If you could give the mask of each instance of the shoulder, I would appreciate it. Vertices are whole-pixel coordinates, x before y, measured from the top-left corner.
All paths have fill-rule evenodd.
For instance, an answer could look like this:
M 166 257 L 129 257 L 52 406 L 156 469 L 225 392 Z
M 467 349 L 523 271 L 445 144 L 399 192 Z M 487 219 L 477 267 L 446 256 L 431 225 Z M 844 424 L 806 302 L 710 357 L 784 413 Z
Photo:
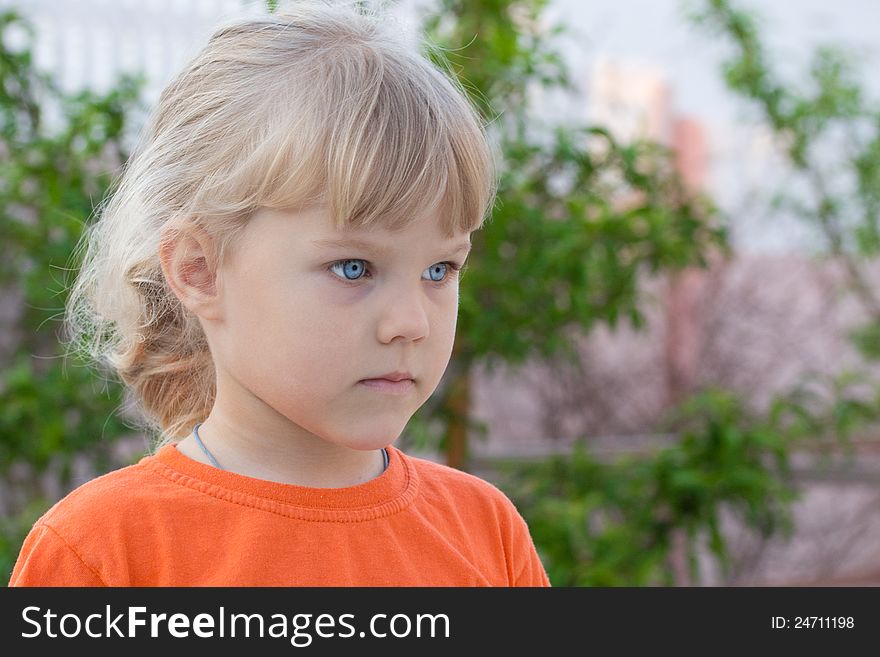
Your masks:
M 125 550 L 125 538 L 143 517 L 144 506 L 156 495 L 151 488 L 162 483 L 140 463 L 113 471 L 84 483 L 69 493 L 55 504 L 38 519 L 26 537 L 18 556 L 10 581 L 10 586 L 102 586 L 116 580 L 117 574 L 106 565 L 115 561 L 123 563 L 125 559 L 114 559 Z
M 75 540 L 80 533 L 94 534 L 96 529 L 119 527 L 121 518 L 129 517 L 157 498 L 157 488 L 166 488 L 169 482 L 156 474 L 146 465 L 151 459 L 147 456 L 138 463 L 117 469 L 81 484 L 57 502 L 38 519 L 35 525 L 45 525 L 61 536 Z
M 435 528 L 446 529 L 446 537 L 454 537 L 461 554 L 470 554 L 475 563 L 483 563 L 487 573 L 495 569 L 495 580 L 515 586 L 549 586 L 549 580 L 538 555 L 526 521 L 508 495 L 492 483 L 475 475 L 417 457 L 408 456 L 419 478 L 419 497 L 423 506 L 419 509 Z
M 505 492 L 492 483 L 473 474 L 439 463 L 415 456 L 406 455 L 418 473 L 420 489 L 424 496 L 439 498 L 460 508 L 478 509 L 491 513 L 500 519 L 512 519 L 519 516 L 517 509 Z

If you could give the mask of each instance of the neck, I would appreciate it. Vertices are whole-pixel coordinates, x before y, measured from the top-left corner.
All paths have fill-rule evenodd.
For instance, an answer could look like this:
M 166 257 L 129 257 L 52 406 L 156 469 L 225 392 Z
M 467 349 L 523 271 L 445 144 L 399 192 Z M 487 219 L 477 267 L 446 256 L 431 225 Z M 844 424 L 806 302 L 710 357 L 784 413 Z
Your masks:
M 324 488 L 341 488 L 359 485 L 380 475 L 385 470 L 385 455 L 381 449 L 365 451 L 352 449 L 331 443 L 311 434 L 305 439 L 293 432 L 284 435 L 249 432 L 226 418 L 215 409 L 197 430 L 202 442 L 222 469 L 253 478 L 302 486 Z M 196 441 L 194 433 L 177 444 L 177 449 L 190 458 L 211 465 L 215 465 Z

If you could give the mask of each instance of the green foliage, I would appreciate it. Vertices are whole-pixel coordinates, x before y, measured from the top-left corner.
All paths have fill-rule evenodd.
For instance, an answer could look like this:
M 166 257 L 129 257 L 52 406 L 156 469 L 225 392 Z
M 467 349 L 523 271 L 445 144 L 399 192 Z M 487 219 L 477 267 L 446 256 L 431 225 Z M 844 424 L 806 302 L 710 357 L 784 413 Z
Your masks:
M 874 114 L 865 105 L 861 89 L 854 75 L 851 59 L 841 50 L 827 46 L 818 48 L 813 56 L 808 75 L 810 84 L 803 90 L 779 80 L 759 38 L 756 21 L 749 13 L 735 9 L 732 3 L 726 0 L 709 0 L 703 3 L 702 10 L 692 13 L 692 20 L 731 42 L 735 53 L 724 65 L 724 76 L 729 88 L 756 103 L 774 132 L 785 137 L 785 150 L 792 163 L 804 171 L 816 163 L 811 161 L 817 141 L 837 123 L 846 122 Z
M 880 360 L 880 324 L 874 323 L 857 327 L 851 330 L 849 335 L 850 339 L 862 355 L 871 360 Z
M 790 209 L 801 219 L 814 225 L 824 238 L 830 255 L 844 264 L 849 286 L 870 316 L 871 325 L 880 325 L 880 300 L 867 274 L 867 265 L 880 254 L 880 233 L 878 229 L 878 210 L 880 206 L 880 105 L 868 99 L 859 81 L 854 56 L 839 47 L 823 46 L 816 49 L 805 74 L 806 84 L 780 80 L 759 37 L 756 19 L 727 0 L 700 0 L 690 17 L 695 24 L 717 36 L 729 45 L 732 53 L 723 66 L 728 88 L 748 101 L 777 138 L 782 152 L 808 193 L 782 191 L 775 204 Z M 869 358 L 876 357 L 869 334 L 877 330 L 868 326 L 866 332 L 856 331 L 854 343 Z
M 122 144 L 127 115 L 135 105 L 143 80 L 123 76 L 113 90 L 101 96 L 86 91 L 68 96 L 49 77 L 35 70 L 33 63 L 33 29 L 19 14 L 7 12 L 0 14 L 0 225 L 3 237 L 0 247 L 0 286 L 6 296 L 22 298 L 21 313 L 16 322 L 17 350 L 4 358 L 0 375 L 0 476 L 5 476 L 11 467 L 27 464 L 33 481 L 28 487 L 36 491 L 40 475 L 53 465 L 63 487 L 69 487 L 72 460 L 77 454 L 89 454 L 99 470 L 108 467 L 110 446 L 126 429 L 116 413 L 122 400 L 121 387 L 112 381 L 101 384 L 79 359 L 64 360 L 57 325 L 66 297 L 66 280 L 70 258 L 95 205 L 110 185 L 112 170 L 128 157 Z M 16 554 L 20 543 L 17 532 L 35 517 L 31 506 L 5 521 L 0 532 L 0 561 L 6 562 Z M 64 121 L 53 129 L 47 125 L 45 110 L 54 104 Z M 12 47 L 15 35 L 24 36 L 24 46 Z
M 508 468 L 508 487 L 530 526 L 555 586 L 636 586 L 675 585 L 669 560 L 674 531 L 684 531 L 688 539 L 688 561 L 692 583 L 700 581 L 695 549 L 698 540 L 705 542 L 724 570 L 730 565 L 730 555 L 721 526 L 721 510 L 728 509 L 763 535 L 792 528 L 788 505 L 796 496 L 789 482 L 788 453 L 781 434 L 749 418 L 735 396 L 723 391 L 707 391 L 691 399 L 680 411 L 681 419 L 693 425 L 682 430 L 680 441 L 649 456 L 625 458 L 612 463 L 601 463 L 579 442 L 571 456 L 555 457 L 537 467 Z
M 110 184 L 112 166 L 118 166 L 126 156 L 122 144 L 126 116 L 137 97 L 139 82 L 126 76 L 113 91 L 101 97 L 86 91 L 69 97 L 58 89 L 50 78 L 32 69 L 32 30 L 23 19 L 10 12 L 0 15 L 0 74 L 4 93 L 0 101 L 0 114 L 3 118 L 0 148 L 6 155 L 0 164 L 0 221 L 4 237 L 0 250 L 0 286 L 20 293 L 25 303 L 17 325 L 19 337 L 18 350 L 4 366 L 0 379 L 0 471 L 21 459 L 42 471 L 54 454 L 65 459 L 90 447 L 104 446 L 124 429 L 113 415 L 122 398 L 118 386 L 110 385 L 105 395 L 98 390 L 94 380 L 77 360 L 63 361 L 56 321 L 63 309 L 67 289 L 62 274 L 92 212 L 94 196 L 102 196 Z M 52 132 L 44 123 L 44 108 L 51 102 L 57 102 L 66 123 Z M 30 36 L 24 48 L 14 52 L 8 45 L 13 28 Z
M 640 273 L 661 271 L 703 262 L 704 254 L 720 235 L 698 217 L 699 206 L 684 199 L 678 207 L 668 199 L 679 192 L 670 178 L 655 175 L 642 180 L 639 158 L 650 159 L 656 151 L 646 144 L 619 147 L 605 130 L 586 129 L 556 131 L 555 142 L 548 147 L 525 144 L 511 145 L 499 192 L 500 202 L 487 226 L 473 240 L 480 243 L 479 265 L 471 265 L 461 294 L 459 324 L 468 357 L 493 362 L 519 363 L 535 355 L 549 357 L 563 351 L 573 355 L 567 327 L 577 326 L 586 334 L 599 322 L 615 327 L 620 317 L 627 317 L 636 328 L 642 326 Z M 608 153 L 601 157 L 573 146 L 573 139 L 584 145 L 590 136 L 607 144 Z M 640 199 L 627 208 L 614 207 L 613 200 L 624 186 Z M 546 178 L 554 172 L 571 177 L 570 187 L 552 190 Z M 623 179 L 611 189 L 602 181 L 612 173 Z
M 727 576 L 732 563 L 720 516 L 725 509 L 745 527 L 766 538 L 781 533 L 790 537 L 793 527 L 790 506 L 800 495 L 791 474 L 790 454 L 794 447 L 811 443 L 826 446 L 848 441 L 850 431 L 880 417 L 877 401 L 859 402 L 853 390 L 861 381 L 847 373 L 830 382 L 818 377 L 775 399 L 768 414 L 750 413 L 730 391 L 706 390 L 689 399 L 665 421 L 681 439 L 651 454 L 602 463 L 590 452 L 586 440 L 578 441 L 570 455 L 552 457 L 543 463 L 502 463 L 504 486 L 526 519 L 554 586 L 674 586 L 670 555 L 675 532 L 684 533 L 690 581 L 700 583 L 697 549 L 705 547 Z
M 26 536 L 38 518 L 50 508 L 52 501 L 37 497 L 32 499 L 17 513 L 8 517 L 0 515 L 0 586 L 8 586 L 9 577 L 22 544 Z
M 708 390 L 697 394 L 669 415 L 665 428 L 681 438 L 675 444 L 648 455 L 605 463 L 593 457 L 584 438 L 570 456 L 555 457 L 542 464 L 508 463 L 505 486 L 528 522 L 554 585 L 672 585 L 671 550 L 674 536 L 684 536 L 691 582 L 698 582 L 696 552 L 704 543 L 725 573 L 732 563 L 720 522 L 721 509 L 732 511 L 746 527 L 765 536 L 791 532 L 790 504 L 797 496 L 788 461 L 792 450 L 803 446 L 826 457 L 842 445 L 852 459 L 851 434 L 880 420 L 880 392 L 875 381 L 866 373 L 844 372 L 835 376 L 807 375 L 794 389 L 775 398 L 765 414 L 749 412 L 731 392 Z M 873 318 L 871 324 L 853 331 L 852 338 L 865 356 L 880 358 L 880 307 L 861 267 L 880 251 L 876 215 L 880 202 L 880 111 L 867 105 L 849 59 L 840 50 L 826 47 L 816 51 L 809 73 L 811 85 L 805 91 L 780 81 L 771 68 L 754 19 L 724 0 L 705 0 L 692 18 L 733 45 L 734 54 L 725 64 L 724 75 L 730 89 L 751 100 L 776 136 L 793 168 L 803 176 L 813 196 L 804 199 L 781 192 L 777 201 L 816 225 L 828 240 L 830 254 L 844 261 L 851 286 Z M 827 158 L 840 134 L 847 136 L 843 159 Z M 841 178 L 851 186 L 841 187 Z
M 113 440 L 124 432 L 124 426 L 115 418 L 114 411 L 121 402 L 120 387 L 115 385 L 103 393 L 93 373 L 83 366 L 65 367 L 57 361 L 43 371 L 36 370 L 29 354 L 19 353 L 3 373 L 4 388 L 0 405 L 0 460 L 5 468 L 18 461 L 25 461 L 39 474 L 54 462 L 62 468 L 62 474 L 67 474 L 75 456 L 87 452 L 91 453 L 97 467 L 102 468 L 107 462 L 109 448 Z M 66 485 L 68 480 L 65 475 L 61 484 Z
M 853 458 L 852 436 L 855 432 L 863 430 L 880 420 L 880 392 L 871 376 L 864 372 L 844 371 L 834 376 L 816 374 L 804 377 L 791 391 L 775 399 L 768 414 L 769 422 L 793 441 L 809 444 L 821 454 L 826 457 L 840 446 L 846 458 Z

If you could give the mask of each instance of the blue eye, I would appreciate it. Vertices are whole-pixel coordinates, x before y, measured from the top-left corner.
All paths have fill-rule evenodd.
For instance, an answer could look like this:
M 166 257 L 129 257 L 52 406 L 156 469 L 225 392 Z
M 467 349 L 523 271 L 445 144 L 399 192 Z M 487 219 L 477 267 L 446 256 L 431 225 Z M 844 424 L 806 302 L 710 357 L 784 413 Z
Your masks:
M 331 263 L 327 269 L 334 273 L 341 268 L 342 280 L 347 283 L 354 283 L 364 277 L 373 277 L 368 272 L 367 261 L 360 259 L 347 259 Z M 446 286 L 458 277 L 454 275 L 462 270 L 464 266 L 451 262 L 443 262 L 432 265 L 428 270 L 430 279 L 438 288 Z
M 365 261 L 357 260 L 346 260 L 339 263 L 333 263 L 336 264 L 342 264 L 344 275 L 347 280 L 355 280 L 361 277 L 366 268 L 361 264 Z
M 442 281 L 444 277 L 449 264 L 450 263 L 438 263 L 430 267 L 428 271 L 430 272 L 431 280 L 437 282 Z M 434 276 L 436 273 L 440 278 L 435 279 Z

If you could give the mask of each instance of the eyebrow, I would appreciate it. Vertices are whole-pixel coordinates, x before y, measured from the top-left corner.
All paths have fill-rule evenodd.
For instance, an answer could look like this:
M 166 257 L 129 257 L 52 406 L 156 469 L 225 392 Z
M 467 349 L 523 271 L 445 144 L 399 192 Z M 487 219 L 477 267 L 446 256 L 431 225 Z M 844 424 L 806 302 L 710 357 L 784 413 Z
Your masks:
M 375 244 L 371 242 L 356 238 L 351 237 L 349 238 L 327 239 L 315 240 L 311 243 L 315 246 L 323 248 L 333 248 L 337 247 L 346 248 L 354 248 L 359 249 L 374 256 L 380 256 L 385 254 L 389 249 Z M 470 241 L 464 241 L 452 246 L 452 247 L 447 253 L 451 255 L 470 251 L 472 245 Z

